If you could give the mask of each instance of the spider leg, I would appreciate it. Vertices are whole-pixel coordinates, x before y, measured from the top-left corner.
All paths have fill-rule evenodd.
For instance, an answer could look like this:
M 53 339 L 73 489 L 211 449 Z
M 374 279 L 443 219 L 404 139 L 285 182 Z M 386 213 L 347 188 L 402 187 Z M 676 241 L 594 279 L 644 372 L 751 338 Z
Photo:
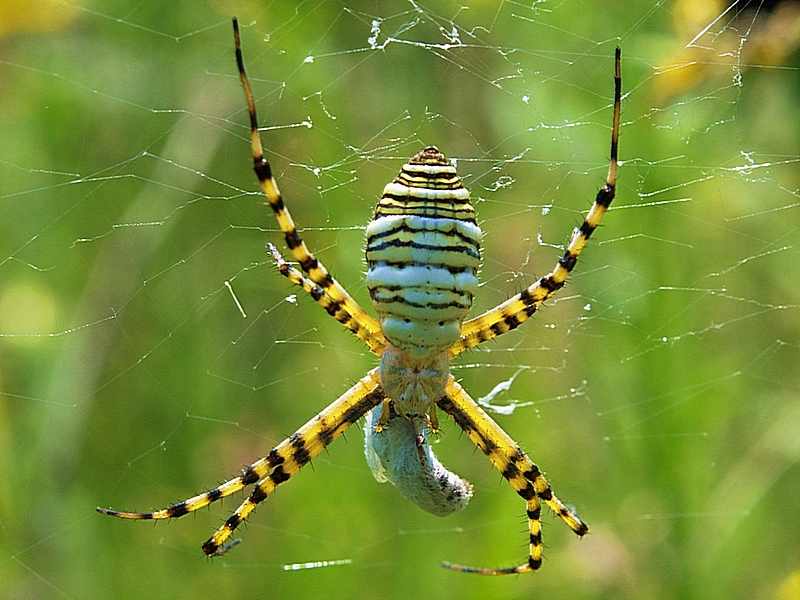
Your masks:
M 258 178 L 264 194 L 276 215 L 280 227 L 285 236 L 286 244 L 302 268 L 313 282 L 317 285 L 334 301 L 338 303 L 369 332 L 375 336 L 380 336 L 380 327 L 377 321 L 367 313 L 360 306 L 338 282 L 331 276 L 327 270 L 309 250 L 299 234 L 288 209 L 284 203 L 268 162 L 264 155 L 259 133 L 255 104 L 247 76 L 244 67 L 237 19 L 233 18 L 233 23 L 237 64 L 247 103 L 250 120 L 252 149 L 255 172 Z
M 125 519 L 148 520 L 156 520 L 177 518 L 200 509 L 216 501 L 231 495 L 251 484 L 256 483 L 264 475 L 277 465 L 271 454 L 266 457 L 254 463 L 242 471 L 242 475 L 228 481 L 213 489 L 183 501 L 174 504 L 162 510 L 146 513 L 129 512 L 97 507 L 96 511 L 102 514 Z
M 274 469 L 260 479 L 250 495 L 202 547 L 203 552 L 210 556 L 218 555 L 231 534 L 247 517 L 253 510 L 275 490 L 278 485 L 288 480 L 366 413 L 381 402 L 385 396 L 380 384 L 378 368 L 371 371 L 344 394 L 270 452 Z
M 322 288 L 314 282 L 303 275 L 299 270 L 287 263 L 274 244 L 268 243 L 267 248 L 278 268 L 281 275 L 289 279 L 293 283 L 301 287 L 321 306 L 332 316 L 365 343 L 373 353 L 380 356 L 386 343 L 385 339 L 380 332 L 375 333 L 369 329 L 368 325 L 362 322 L 350 312 L 346 306 L 328 296 Z
M 582 225 L 574 231 L 570 244 L 554 270 L 520 293 L 487 312 L 463 323 L 460 339 L 448 349 L 451 358 L 481 343 L 514 329 L 531 316 L 541 304 L 563 286 L 568 276 L 573 269 L 582 250 L 614 198 L 617 177 L 618 147 L 621 95 L 620 48 L 617 46 L 615 57 L 615 90 L 610 161 L 606 183 L 598 192 L 594 203 Z
M 163 510 L 147 513 L 124 512 L 101 508 L 96 508 L 99 513 L 126 519 L 163 519 L 176 518 L 197 510 L 253 484 L 259 483 L 250 497 L 203 547 L 204 552 L 209 555 L 216 554 L 232 531 L 275 486 L 287 480 L 369 410 L 379 403 L 385 397 L 379 383 L 379 373 L 377 368 L 372 370 L 363 378 L 294 434 L 277 446 L 266 456 L 244 469 L 241 475 L 209 491 L 173 505 Z
M 521 573 L 539 569 L 542 559 L 542 545 L 540 515 L 541 509 L 539 500 L 544 501 L 579 537 L 588 533 L 588 527 L 554 495 L 548 483 L 537 467 L 508 435 L 487 415 L 451 376 L 443 396 L 437 403 L 464 431 L 473 442 L 484 452 L 495 467 L 527 503 L 527 514 L 529 525 L 530 545 L 528 563 L 516 567 L 495 569 L 474 568 L 447 563 L 441 563 L 447 568 L 459 571 L 491 575 Z

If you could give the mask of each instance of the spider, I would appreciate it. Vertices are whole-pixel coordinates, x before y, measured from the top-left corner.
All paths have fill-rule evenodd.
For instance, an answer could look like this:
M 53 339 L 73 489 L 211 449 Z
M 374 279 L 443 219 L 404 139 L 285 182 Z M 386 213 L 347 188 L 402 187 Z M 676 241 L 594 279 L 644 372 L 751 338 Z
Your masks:
M 412 452 L 410 488 L 423 488 L 424 478 L 441 480 L 439 488 L 422 492 L 417 504 L 445 503 L 444 514 L 464 506 L 472 487 L 444 469 L 428 450 L 426 430 L 438 431 L 437 407 L 453 419 L 526 502 L 529 531 L 529 554 L 523 565 L 506 568 L 477 568 L 445 563 L 441 565 L 457 571 L 496 575 L 528 572 L 538 569 L 542 563 L 541 500 L 579 536 L 587 534 L 589 527 L 557 498 L 539 469 L 511 438 L 474 401 L 449 372 L 450 360 L 465 351 L 515 328 L 529 318 L 541 304 L 563 286 L 578 257 L 615 196 L 621 92 L 620 49 L 615 52 L 615 86 L 610 161 L 606 181 L 581 226 L 574 230 L 568 247 L 553 271 L 511 298 L 475 318 L 465 320 L 477 288 L 481 233 L 466 191 L 454 167 L 434 145 L 415 154 L 385 189 L 367 229 L 367 285 L 378 318 L 370 317 L 306 247 L 283 200 L 262 149 L 254 100 L 244 67 L 237 18 L 233 22 L 237 66 L 248 107 L 254 168 L 263 192 L 278 221 L 288 247 L 303 272 L 286 262 L 274 246 L 267 245 L 282 275 L 305 290 L 319 305 L 360 339 L 379 358 L 380 364 L 305 425 L 236 477 L 207 492 L 152 513 L 136 513 L 97 508 L 100 513 L 128 519 L 165 519 L 183 516 L 254 484 L 252 493 L 202 547 L 204 554 L 215 557 L 230 548 L 229 537 L 257 506 L 352 425 L 370 412 L 366 444 L 375 453 L 373 469 L 396 479 L 402 470 L 400 454 Z

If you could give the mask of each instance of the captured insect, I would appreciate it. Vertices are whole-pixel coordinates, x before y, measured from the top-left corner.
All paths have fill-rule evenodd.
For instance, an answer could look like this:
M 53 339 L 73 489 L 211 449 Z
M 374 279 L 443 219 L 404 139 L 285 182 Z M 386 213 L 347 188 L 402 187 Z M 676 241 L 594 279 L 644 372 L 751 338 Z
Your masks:
M 526 502 L 529 531 L 529 554 L 525 564 L 507 568 L 477 568 L 441 563 L 452 570 L 491 575 L 529 572 L 540 568 L 542 560 L 541 501 L 548 505 L 579 537 L 588 533 L 588 526 L 558 499 L 536 465 L 497 423 L 489 417 L 450 374 L 450 360 L 465 351 L 518 327 L 564 284 L 584 247 L 615 196 L 621 94 L 620 49 L 615 52 L 615 85 L 609 173 L 582 225 L 575 229 L 565 252 L 552 271 L 521 292 L 477 317 L 465 321 L 478 287 L 481 234 L 468 193 L 451 162 L 434 146 L 427 146 L 405 163 L 394 181 L 386 185 L 366 233 L 367 285 L 378 319 L 367 314 L 306 247 L 283 200 L 262 149 L 254 100 L 244 68 L 238 24 L 233 18 L 236 59 L 249 113 L 254 169 L 268 203 L 274 211 L 288 247 L 303 272 L 286 262 L 274 245 L 267 246 L 281 274 L 307 292 L 319 305 L 360 339 L 379 359 L 379 365 L 305 425 L 236 477 L 207 492 L 152 513 L 136 513 L 97 508 L 98 512 L 127 519 L 167 519 L 183 516 L 254 484 L 251 494 L 201 548 L 206 555 L 217 556 L 233 545 L 226 540 L 257 506 L 360 418 L 367 416 L 366 454 L 377 480 L 393 482 L 404 495 L 432 514 L 443 516 L 464 507 L 472 494 L 471 485 L 443 467 L 429 447 L 427 434 L 438 430 L 437 407 L 454 420 Z

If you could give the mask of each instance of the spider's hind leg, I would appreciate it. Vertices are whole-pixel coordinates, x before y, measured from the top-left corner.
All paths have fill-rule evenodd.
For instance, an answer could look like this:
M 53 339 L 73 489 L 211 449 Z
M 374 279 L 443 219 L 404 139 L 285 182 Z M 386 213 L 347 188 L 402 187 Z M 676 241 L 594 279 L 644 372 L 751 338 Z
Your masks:
M 380 327 L 377 321 L 365 311 L 331 275 L 321 262 L 311 253 L 300 235 L 289 211 L 283 200 L 276 181 L 272 173 L 270 163 L 264 154 L 259 132 L 255 104 L 251 88 L 244 67 L 238 22 L 235 17 L 233 21 L 236 61 L 248 108 L 250 123 L 250 131 L 254 170 L 257 176 L 264 195 L 275 214 L 288 247 L 297 261 L 313 283 L 320 287 L 331 300 L 336 302 L 351 315 L 360 322 L 361 326 L 373 335 L 380 336 Z
M 308 293 L 326 312 L 342 324 L 368 346 L 373 353 L 380 355 L 386 343 L 382 333 L 371 331 L 371 325 L 361 320 L 349 310 L 348 306 L 333 299 L 316 283 L 303 275 L 300 271 L 288 263 L 273 244 L 267 243 L 266 247 L 281 274 Z
M 460 339 L 449 348 L 450 359 L 462 352 L 514 329 L 533 315 L 543 303 L 561 288 L 577 263 L 578 258 L 590 237 L 597 227 L 615 196 L 618 162 L 618 144 L 621 98 L 621 51 L 617 46 L 615 56 L 615 88 L 611 145 L 609 167 L 605 185 L 598 191 L 595 201 L 580 227 L 575 229 L 568 247 L 552 272 L 546 275 L 523 291 L 497 306 L 476 317 L 464 322 L 462 326 Z

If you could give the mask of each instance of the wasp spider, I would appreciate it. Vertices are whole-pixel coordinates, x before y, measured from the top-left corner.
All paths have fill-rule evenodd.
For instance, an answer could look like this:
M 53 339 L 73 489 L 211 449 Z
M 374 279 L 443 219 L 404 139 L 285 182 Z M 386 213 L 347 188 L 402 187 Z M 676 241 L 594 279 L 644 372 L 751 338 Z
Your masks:
M 128 519 L 165 519 L 183 516 L 254 484 L 252 493 L 201 548 L 206 555 L 216 556 L 227 550 L 229 536 L 276 487 L 290 478 L 361 417 L 368 415 L 367 454 L 377 479 L 393 481 L 403 493 L 432 514 L 445 515 L 464 506 L 471 495 L 471 486 L 442 467 L 427 445 L 427 430 L 437 431 L 437 406 L 457 423 L 526 502 L 529 527 L 529 557 L 523 565 L 507 568 L 475 568 L 443 563 L 448 569 L 485 574 L 508 574 L 538 570 L 542 560 L 540 500 L 547 504 L 579 537 L 586 534 L 589 527 L 557 498 L 538 468 L 516 443 L 479 407 L 448 371 L 452 357 L 519 326 L 562 286 L 615 195 L 621 88 L 619 47 L 615 56 L 615 89 L 610 163 L 607 179 L 581 226 L 574 231 L 569 245 L 553 271 L 513 297 L 481 315 L 465 321 L 478 285 L 481 234 L 469 196 L 453 166 L 434 146 L 424 148 L 404 165 L 395 180 L 386 186 L 367 230 L 367 284 L 378 318 L 368 315 L 305 245 L 282 198 L 262 148 L 253 98 L 243 64 L 237 20 L 233 19 L 236 59 L 249 111 L 254 169 L 267 200 L 275 213 L 287 246 L 305 274 L 286 262 L 272 244 L 268 247 L 282 275 L 303 289 L 332 316 L 364 342 L 381 363 L 323 411 L 238 476 L 209 491 L 154 513 L 132 513 L 98 508 L 101 513 Z

